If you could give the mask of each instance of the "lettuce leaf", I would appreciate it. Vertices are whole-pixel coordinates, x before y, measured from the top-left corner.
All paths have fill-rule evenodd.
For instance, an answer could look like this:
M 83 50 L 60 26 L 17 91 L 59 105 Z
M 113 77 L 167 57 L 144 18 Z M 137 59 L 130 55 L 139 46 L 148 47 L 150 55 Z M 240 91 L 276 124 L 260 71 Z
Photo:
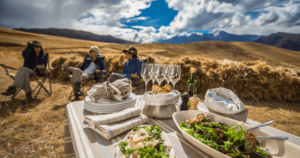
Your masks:
M 125 148 L 128 144 L 128 142 L 122 142 L 124 141 L 121 142 L 116 145 L 115 144 L 115 148 L 117 146 L 119 146 L 121 151 L 124 152 L 125 152 Z

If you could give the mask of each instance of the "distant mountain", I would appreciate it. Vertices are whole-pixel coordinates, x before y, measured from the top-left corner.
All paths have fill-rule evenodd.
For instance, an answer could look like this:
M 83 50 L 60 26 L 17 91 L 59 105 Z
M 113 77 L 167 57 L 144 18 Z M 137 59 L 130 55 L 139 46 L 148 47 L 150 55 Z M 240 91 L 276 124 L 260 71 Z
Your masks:
M 180 44 L 194 42 L 210 41 L 215 40 L 219 40 L 227 42 L 234 41 L 243 42 L 254 41 L 264 36 L 250 35 L 240 35 L 230 34 L 224 31 L 216 31 L 210 34 L 200 34 L 194 33 L 189 36 L 176 36 L 167 40 L 164 40 L 159 43 L 165 43 Z
M 300 51 L 300 34 L 293 34 L 278 32 L 278 33 L 263 37 L 254 41 L 255 42 L 268 45 L 274 46 L 291 50 Z
M 128 44 L 136 44 L 136 42 L 133 42 L 124 40 L 108 35 L 99 35 L 84 31 L 75 30 L 67 29 L 47 28 L 49 29 L 28 29 L 21 28 L 17 29 L 13 29 L 15 30 L 33 33 L 43 34 L 48 35 L 60 36 L 65 37 L 77 39 L 88 40 L 92 41 L 105 42 L 111 43 Z

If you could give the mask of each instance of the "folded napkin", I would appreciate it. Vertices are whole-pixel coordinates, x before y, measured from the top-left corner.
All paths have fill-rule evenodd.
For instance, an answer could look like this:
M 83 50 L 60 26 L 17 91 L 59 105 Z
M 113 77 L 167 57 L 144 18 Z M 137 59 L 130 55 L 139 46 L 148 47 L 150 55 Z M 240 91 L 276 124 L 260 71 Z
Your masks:
M 140 115 L 140 116 L 132 118 L 131 119 L 116 123 L 107 125 L 100 125 L 96 128 L 93 128 L 89 126 L 88 127 L 92 129 L 102 136 L 107 139 L 110 139 L 118 135 L 119 135 L 124 132 L 132 129 L 135 127 L 146 123 L 149 119 L 146 115 Z
M 121 78 L 121 79 L 114 80 L 112 83 L 108 81 L 103 83 L 93 85 L 93 87 L 88 91 L 87 92 L 88 96 L 92 102 L 96 102 L 95 103 L 104 98 L 110 98 L 117 101 L 121 101 L 124 99 L 128 99 L 132 90 L 131 82 L 129 79 L 125 78 Z
M 84 120 L 89 123 L 89 126 L 93 128 L 95 128 L 99 126 L 100 125 L 107 125 L 112 124 L 117 122 L 126 120 L 127 119 L 135 117 L 141 114 L 142 112 L 143 111 L 139 108 L 130 108 L 126 109 L 117 113 L 110 114 L 104 115 L 88 115 L 84 117 Z

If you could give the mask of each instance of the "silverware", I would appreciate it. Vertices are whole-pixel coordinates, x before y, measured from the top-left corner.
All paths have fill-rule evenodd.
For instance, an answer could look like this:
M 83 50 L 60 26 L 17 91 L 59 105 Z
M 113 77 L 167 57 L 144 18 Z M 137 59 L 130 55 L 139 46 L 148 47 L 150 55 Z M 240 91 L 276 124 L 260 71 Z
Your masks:
M 286 136 L 258 136 L 255 138 L 260 139 L 267 139 L 280 140 L 286 140 L 290 138 Z
M 247 129 L 246 130 L 246 131 L 252 129 L 254 129 L 260 127 L 266 126 L 271 124 L 275 122 L 276 121 L 272 120 L 270 121 L 256 125 Z

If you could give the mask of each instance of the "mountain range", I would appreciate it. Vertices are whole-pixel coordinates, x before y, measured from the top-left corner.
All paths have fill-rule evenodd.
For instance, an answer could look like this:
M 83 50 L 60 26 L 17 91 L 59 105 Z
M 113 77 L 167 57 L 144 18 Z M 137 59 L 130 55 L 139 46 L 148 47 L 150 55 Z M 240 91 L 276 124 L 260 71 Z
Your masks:
M 193 34 L 182 36 L 175 36 L 169 39 L 165 40 L 161 40 L 157 43 L 183 44 L 186 43 L 197 42 L 210 41 L 217 40 L 227 42 L 252 42 L 264 44 L 286 49 L 298 51 L 300 50 L 300 34 L 296 34 L 284 33 L 280 32 L 266 36 L 250 35 L 240 35 L 232 34 L 222 31 L 217 30 L 209 34 L 191 33 Z M 67 29 L 47 28 L 49 29 L 28 29 L 20 28 L 15 30 L 33 33 L 58 36 L 66 37 L 76 39 L 88 40 L 92 41 L 112 43 L 125 44 L 138 44 L 138 43 L 121 39 L 108 35 L 100 35 L 84 31 Z
M 164 40 L 159 43 L 165 43 L 180 44 L 194 42 L 210 41 L 215 40 L 219 40 L 227 42 L 235 41 L 242 42 L 247 42 L 256 40 L 264 36 L 252 35 L 237 35 L 228 33 L 224 31 L 216 31 L 209 34 L 200 34 L 194 33 L 190 35 L 182 36 L 176 36 L 172 38 L 165 40 Z
M 17 29 L 13 29 L 15 30 L 27 32 L 34 33 L 49 35 L 59 36 L 77 39 L 87 40 L 94 41 L 111 43 L 128 44 L 136 44 L 136 42 L 129 41 L 113 37 L 114 36 L 106 35 L 99 35 L 92 33 L 84 31 L 68 29 L 46 28 L 48 29 L 34 29 L 36 28 L 29 29 L 19 28 Z
M 291 50 L 300 51 L 300 34 L 293 34 L 278 32 L 278 33 L 263 37 L 254 41 L 254 42 L 264 44 L 278 47 Z

